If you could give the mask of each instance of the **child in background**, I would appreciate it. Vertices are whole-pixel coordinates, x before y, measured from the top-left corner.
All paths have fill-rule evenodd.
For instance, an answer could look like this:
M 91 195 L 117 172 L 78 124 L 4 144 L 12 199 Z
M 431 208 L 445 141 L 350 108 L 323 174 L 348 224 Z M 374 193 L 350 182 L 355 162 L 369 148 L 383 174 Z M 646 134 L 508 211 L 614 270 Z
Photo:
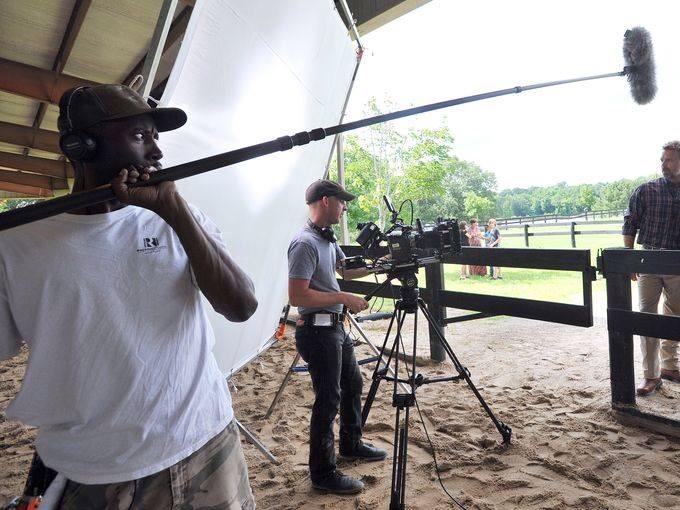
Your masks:
M 485 224 L 485 230 L 483 236 L 485 243 L 485 247 L 489 248 L 490 246 L 491 248 L 492 238 L 491 227 L 489 223 L 488 222 L 486 226 Z M 489 266 L 489 278 L 492 278 L 494 274 L 494 268 L 493 266 Z

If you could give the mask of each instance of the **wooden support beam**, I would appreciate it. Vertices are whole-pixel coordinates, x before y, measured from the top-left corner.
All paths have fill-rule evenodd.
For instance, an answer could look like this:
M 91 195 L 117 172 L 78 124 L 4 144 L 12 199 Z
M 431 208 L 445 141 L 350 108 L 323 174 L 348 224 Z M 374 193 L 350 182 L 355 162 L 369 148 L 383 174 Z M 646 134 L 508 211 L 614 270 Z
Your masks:
M 100 84 L 92 81 L 63 74 L 58 74 L 54 72 L 28 65 L 0 58 L 0 90 L 10 93 L 53 104 L 57 104 L 64 91 L 77 86 L 95 86 Z
M 53 197 L 54 195 L 52 190 L 18 184 L 4 182 L 0 180 L 0 190 L 12 192 L 17 193 L 21 193 L 31 197 Z
M 0 122 L 0 142 L 8 143 L 25 147 L 28 147 L 50 152 L 60 154 L 58 133 L 46 130 L 36 129 L 27 126 L 23 126 L 4 122 Z
M 163 48 L 163 52 L 167 51 L 185 32 L 193 9 L 192 7 L 186 6 L 172 22 Z M 143 66 L 148 54 L 145 54 L 123 80 L 122 83 L 128 86 L 136 76 L 142 74 Z
M 62 73 L 69 57 L 88 10 L 89 10 L 92 0 L 76 0 L 69 21 L 62 39 L 61 44 L 53 64 L 52 71 L 58 75 Z M 41 125 L 47 110 L 48 103 L 41 101 L 32 125 L 34 129 L 38 129 Z M 28 150 L 32 147 L 27 145 L 24 151 L 24 155 L 28 155 Z
M 84 20 L 93 0 L 76 0 L 57 55 L 52 70 L 57 73 L 61 74 L 69 58 L 75 42 Z
M 46 189 L 63 189 L 68 187 L 66 179 L 59 179 L 46 176 L 6 170 L 0 170 L 0 181 L 8 183 L 17 184 Z
M 42 175 L 64 179 L 70 177 L 69 170 L 72 176 L 72 169 L 71 164 L 66 161 L 52 160 L 44 158 L 39 158 L 31 156 L 25 156 L 18 154 L 13 154 L 0 152 L 0 167 L 26 171 Z

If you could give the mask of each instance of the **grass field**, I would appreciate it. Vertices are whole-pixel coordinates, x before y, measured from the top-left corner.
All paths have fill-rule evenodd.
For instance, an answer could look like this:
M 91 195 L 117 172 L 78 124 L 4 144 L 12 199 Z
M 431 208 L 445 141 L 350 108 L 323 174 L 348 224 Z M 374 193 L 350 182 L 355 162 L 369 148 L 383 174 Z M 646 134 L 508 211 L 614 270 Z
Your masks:
M 492 280 L 487 277 L 472 276 L 465 280 L 460 280 L 460 266 L 447 265 L 445 272 L 446 289 L 451 290 L 493 295 L 508 296 L 577 304 L 582 304 L 582 279 L 580 273 L 564 271 L 537 270 L 516 268 L 502 268 L 502 280 Z M 530 238 L 530 248 L 545 249 L 571 249 L 571 241 L 568 231 L 568 226 L 549 224 L 543 228 L 531 228 L 532 232 L 565 230 L 565 236 L 536 236 Z M 598 249 L 623 246 L 621 235 L 593 234 L 576 236 L 577 249 L 590 249 L 592 266 L 596 264 L 596 258 Z M 525 248 L 524 239 L 520 237 L 507 238 L 502 239 L 502 247 L 513 248 Z M 578 230 L 617 230 L 617 225 L 579 225 Z M 593 283 L 593 293 L 604 292 L 604 280 L 600 279 Z M 511 232 L 520 232 L 516 228 Z

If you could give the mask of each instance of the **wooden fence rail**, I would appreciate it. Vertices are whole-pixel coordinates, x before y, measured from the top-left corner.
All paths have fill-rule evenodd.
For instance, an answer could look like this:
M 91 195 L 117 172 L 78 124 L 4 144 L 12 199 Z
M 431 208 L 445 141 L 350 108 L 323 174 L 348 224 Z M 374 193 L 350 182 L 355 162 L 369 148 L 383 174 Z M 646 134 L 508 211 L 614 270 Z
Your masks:
M 611 221 L 601 220 L 603 221 L 591 221 L 577 222 L 573 221 L 568 223 L 564 223 L 559 226 L 568 226 L 569 230 L 555 231 L 548 231 L 530 232 L 530 228 L 542 229 L 540 226 L 533 226 L 528 224 L 518 225 L 511 225 L 501 229 L 501 233 L 502 237 L 520 237 L 524 238 L 526 248 L 530 246 L 529 241 L 529 237 L 554 236 L 562 236 L 569 235 L 571 239 L 571 247 L 576 248 L 576 237 L 582 235 L 621 234 L 621 220 Z M 578 225 L 617 225 L 618 229 L 592 230 L 577 230 Z M 522 233 L 505 233 L 504 230 L 515 229 L 518 228 L 524 229 Z
M 504 226 L 529 224 L 565 221 L 577 219 L 583 219 L 587 221 L 591 218 L 593 219 L 598 217 L 603 218 L 610 218 L 618 216 L 622 216 L 625 211 L 624 209 L 610 209 L 612 210 L 589 211 L 575 215 L 568 215 L 548 214 L 533 216 L 514 217 L 504 218 L 498 218 L 497 221 L 498 226 Z

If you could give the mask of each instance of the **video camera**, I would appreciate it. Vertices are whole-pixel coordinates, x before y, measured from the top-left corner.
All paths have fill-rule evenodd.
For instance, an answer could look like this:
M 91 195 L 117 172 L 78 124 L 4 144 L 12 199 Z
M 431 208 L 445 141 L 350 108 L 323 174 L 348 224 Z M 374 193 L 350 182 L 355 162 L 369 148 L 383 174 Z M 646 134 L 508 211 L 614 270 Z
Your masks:
M 359 223 L 357 227 L 360 231 L 356 241 L 363 249 L 365 255 L 345 258 L 344 267 L 348 269 L 364 267 L 373 272 L 385 273 L 401 268 L 416 268 L 431 263 L 440 262 L 446 254 L 461 252 L 460 233 L 457 220 L 438 218 L 434 225 L 424 225 L 419 218 L 415 220 L 416 225 L 405 224 L 387 196 L 383 195 L 383 199 L 390 213 L 392 225 L 384 234 L 374 222 Z M 380 251 L 380 244 L 385 241 L 390 258 L 386 259 L 379 259 L 372 263 L 366 262 L 366 258 L 375 258 L 376 253 Z

